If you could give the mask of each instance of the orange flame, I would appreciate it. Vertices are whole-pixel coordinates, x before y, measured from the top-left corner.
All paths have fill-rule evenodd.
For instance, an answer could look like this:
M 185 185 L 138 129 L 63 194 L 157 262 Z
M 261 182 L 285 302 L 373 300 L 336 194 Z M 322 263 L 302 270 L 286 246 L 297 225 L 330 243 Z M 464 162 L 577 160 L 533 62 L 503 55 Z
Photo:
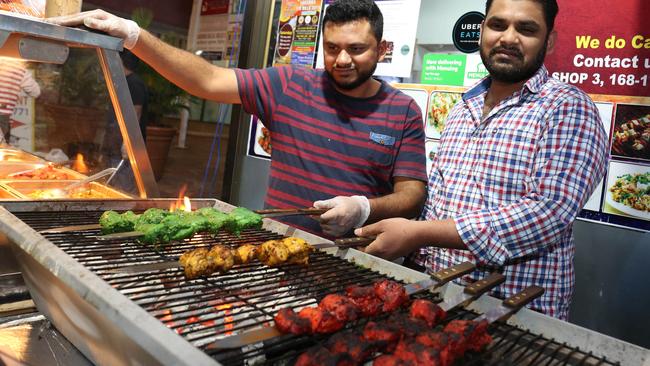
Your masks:
M 85 174 L 89 172 L 89 169 L 84 160 L 84 158 L 83 154 L 79 153 L 78 152 L 72 164 L 72 169 L 80 173 Z
M 232 304 L 222 304 L 220 305 L 216 305 L 215 308 L 216 310 L 225 312 L 224 313 L 224 326 L 226 331 L 225 335 L 231 335 L 234 328 L 234 317 L 230 314 L 232 314 L 231 307 L 232 309 Z
M 182 210 L 187 212 L 191 212 L 192 208 L 191 207 L 191 203 L 190 199 L 186 196 L 185 197 L 185 193 L 187 186 L 183 185 L 180 190 L 179 193 L 177 200 L 171 203 L 169 209 L 170 213 L 171 212 L 178 210 Z

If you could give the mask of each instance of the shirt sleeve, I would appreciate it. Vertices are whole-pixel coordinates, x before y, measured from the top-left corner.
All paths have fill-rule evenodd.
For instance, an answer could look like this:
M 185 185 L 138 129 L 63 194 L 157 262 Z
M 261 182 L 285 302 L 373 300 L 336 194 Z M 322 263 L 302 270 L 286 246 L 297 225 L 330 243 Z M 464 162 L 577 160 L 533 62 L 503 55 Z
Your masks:
M 30 97 L 36 98 L 41 94 L 41 90 L 39 85 L 34 78 L 30 70 L 25 70 L 21 83 L 21 89 Z
M 422 118 L 422 114 L 415 101 L 411 100 L 403 131 L 402 138 L 395 160 L 393 177 L 407 177 L 426 182 L 427 181 L 424 131 Z
M 548 114 L 548 127 L 539 140 L 536 148 L 534 170 L 526 180 L 527 193 L 520 199 L 507 205 L 461 214 L 455 217 L 456 228 L 466 246 L 482 264 L 501 266 L 517 258 L 540 255 L 553 250 L 553 245 L 566 235 L 572 235 L 570 230 L 574 220 L 604 175 L 608 159 L 607 138 L 596 107 L 585 93 L 574 93 L 551 105 Z
M 256 116 L 263 122 L 266 128 L 273 129 L 271 121 L 278 105 L 277 101 L 284 93 L 288 87 L 294 69 L 288 65 L 281 67 L 274 67 L 263 69 L 235 69 L 242 106 L 246 112 Z

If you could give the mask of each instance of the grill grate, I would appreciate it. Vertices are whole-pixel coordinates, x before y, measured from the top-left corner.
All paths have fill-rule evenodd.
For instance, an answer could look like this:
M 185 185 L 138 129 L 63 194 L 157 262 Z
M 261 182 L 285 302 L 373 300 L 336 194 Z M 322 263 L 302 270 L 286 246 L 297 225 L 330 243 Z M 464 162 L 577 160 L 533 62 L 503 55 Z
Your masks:
M 181 242 L 175 242 L 157 251 L 137 243 L 134 239 L 103 241 L 94 238 L 100 234 L 99 229 L 80 232 L 44 234 L 49 240 L 174 331 L 221 363 L 227 365 L 258 363 L 289 364 L 307 348 L 325 341 L 328 336 L 282 336 L 237 350 L 207 350 L 206 346 L 216 339 L 271 323 L 274 315 L 281 308 L 316 304 L 327 293 L 341 292 L 351 284 L 368 285 L 385 276 L 323 252 L 317 251 L 310 256 L 310 264 L 304 267 L 292 265 L 270 268 L 255 262 L 234 267 L 227 273 L 194 280 L 185 280 L 182 269 L 178 268 L 135 274 L 113 274 L 106 270 L 127 266 L 175 260 L 186 250 L 220 244 L 233 247 L 245 243 L 259 243 L 282 236 L 266 230 L 245 230 L 239 237 L 224 233 L 214 236 L 200 234 Z M 462 363 L 474 365 L 613 365 L 613 363 L 577 349 L 503 323 L 496 323 L 489 328 L 494 340 L 487 350 L 479 355 L 467 355 Z M 97 223 L 101 212 L 95 211 L 56 212 L 22 212 L 15 215 L 37 231 L 54 227 Z M 473 318 L 478 315 L 463 308 L 450 312 L 448 320 Z M 440 301 L 434 294 L 428 293 L 417 296 Z M 346 328 L 362 328 L 366 321 L 360 321 Z

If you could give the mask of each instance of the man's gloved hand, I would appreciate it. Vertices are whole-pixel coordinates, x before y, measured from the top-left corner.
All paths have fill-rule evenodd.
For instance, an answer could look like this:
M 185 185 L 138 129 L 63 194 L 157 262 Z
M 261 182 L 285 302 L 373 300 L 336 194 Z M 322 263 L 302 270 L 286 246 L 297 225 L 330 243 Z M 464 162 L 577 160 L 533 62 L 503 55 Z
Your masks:
M 121 18 L 113 15 L 100 9 L 90 11 L 84 12 L 72 15 L 51 18 L 47 18 L 46 21 L 55 24 L 67 26 L 73 26 L 83 24 L 90 28 L 105 32 L 113 36 L 124 39 L 124 47 L 131 50 L 135 45 L 138 39 L 140 32 L 140 27 L 133 21 Z
M 312 204 L 315 208 L 326 209 L 330 209 L 320 216 L 321 227 L 326 234 L 333 236 L 340 236 L 355 228 L 361 227 L 365 223 L 369 216 L 370 212 L 370 205 L 368 199 L 363 196 L 338 196 L 331 199 L 320 201 L 316 201 Z

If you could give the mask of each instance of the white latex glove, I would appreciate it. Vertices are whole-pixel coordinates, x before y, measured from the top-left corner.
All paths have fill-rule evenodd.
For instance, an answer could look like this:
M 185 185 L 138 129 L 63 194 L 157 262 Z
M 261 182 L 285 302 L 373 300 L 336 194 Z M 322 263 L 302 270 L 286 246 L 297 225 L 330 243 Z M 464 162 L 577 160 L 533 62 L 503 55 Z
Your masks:
M 73 15 L 51 18 L 47 18 L 46 21 L 51 23 L 68 26 L 73 26 L 83 24 L 90 28 L 105 32 L 113 36 L 124 39 L 124 47 L 131 50 L 135 45 L 138 39 L 140 32 L 140 27 L 133 21 L 121 18 L 99 9 L 95 10 L 89 11 Z
M 325 233 L 332 236 L 340 236 L 355 228 L 361 227 L 365 223 L 369 216 L 370 212 L 370 205 L 368 199 L 364 196 L 338 196 L 331 199 L 319 201 L 313 203 L 314 208 L 330 209 L 320 216 L 321 226 Z

